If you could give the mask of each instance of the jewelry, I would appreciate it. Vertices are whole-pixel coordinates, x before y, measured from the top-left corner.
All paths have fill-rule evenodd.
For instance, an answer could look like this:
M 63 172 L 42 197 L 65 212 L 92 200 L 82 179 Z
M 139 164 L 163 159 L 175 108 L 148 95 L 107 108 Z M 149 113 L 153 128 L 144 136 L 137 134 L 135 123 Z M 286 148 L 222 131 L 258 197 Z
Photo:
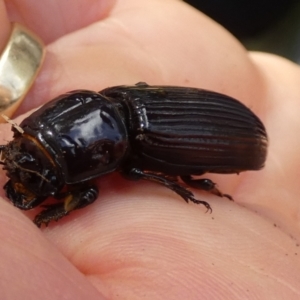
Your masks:
M 8 41 L 0 57 L 0 112 L 9 117 L 14 113 L 28 92 L 34 81 L 41 67 L 45 53 L 45 48 L 43 43 L 39 37 L 23 26 L 17 23 L 13 23 L 12 31 Z

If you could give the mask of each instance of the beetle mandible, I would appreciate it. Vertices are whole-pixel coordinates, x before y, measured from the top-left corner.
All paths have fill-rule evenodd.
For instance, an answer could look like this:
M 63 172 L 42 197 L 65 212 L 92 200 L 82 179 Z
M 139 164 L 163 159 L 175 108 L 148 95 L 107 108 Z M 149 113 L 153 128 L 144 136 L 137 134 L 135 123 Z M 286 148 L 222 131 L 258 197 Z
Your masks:
M 21 209 L 28 210 L 39 205 L 51 196 L 64 201 L 50 205 L 36 216 L 34 221 L 37 226 L 46 225 L 52 220 L 56 221 L 76 209 L 80 209 L 94 202 L 98 195 L 98 190 L 92 179 L 115 171 L 120 171 L 126 178 L 134 180 L 144 179 L 161 184 L 177 193 L 185 200 L 204 205 L 210 211 L 210 206 L 207 202 L 195 199 L 194 195 L 179 182 L 178 177 L 189 186 L 205 190 L 222 197 L 232 198 L 217 189 L 214 183 L 208 179 L 194 179 L 191 175 L 201 175 L 205 173 L 237 173 L 248 170 L 258 170 L 263 167 L 266 159 L 268 141 L 265 127 L 256 115 L 243 104 L 229 96 L 201 89 L 171 86 L 150 86 L 145 83 L 139 83 L 133 86 L 118 86 L 105 89 L 99 92 L 80 90 L 64 94 L 47 103 L 22 121 L 19 126 L 11 126 L 14 133 L 12 141 L 0 147 L 2 153 L 4 169 L 9 180 L 4 186 L 7 196 L 14 205 Z

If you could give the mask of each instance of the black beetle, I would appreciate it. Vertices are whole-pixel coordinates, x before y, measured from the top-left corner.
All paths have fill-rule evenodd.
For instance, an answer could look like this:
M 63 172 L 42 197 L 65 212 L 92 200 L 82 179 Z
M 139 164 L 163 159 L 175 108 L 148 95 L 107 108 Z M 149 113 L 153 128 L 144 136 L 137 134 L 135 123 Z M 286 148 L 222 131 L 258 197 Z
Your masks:
M 190 175 L 200 175 L 207 172 L 216 173 L 237 173 L 248 170 L 258 170 L 264 166 L 267 150 L 267 134 L 261 121 L 245 106 L 233 98 L 217 93 L 200 89 L 169 86 L 150 86 L 145 83 L 139 83 L 134 86 L 118 86 L 105 89 L 99 92 L 80 90 L 64 94 L 47 103 L 21 122 L 19 126 L 13 125 L 14 136 L 12 141 L 0 147 L 3 159 L 2 163 L 9 179 L 4 188 L 8 197 L 14 205 L 25 210 L 39 206 L 49 195 L 65 201 L 50 205 L 35 217 L 35 225 L 47 224 L 52 220 L 58 220 L 73 210 L 85 207 L 97 199 L 98 189 L 91 181 L 96 177 L 118 170 L 127 178 L 135 180 L 144 179 L 159 183 L 179 194 L 185 200 L 204 205 L 207 209 L 212 210 L 207 202 L 195 199 L 193 194 L 178 182 L 178 176 L 188 185 L 208 191 L 219 196 L 232 197 L 221 193 L 210 179 L 193 179 Z

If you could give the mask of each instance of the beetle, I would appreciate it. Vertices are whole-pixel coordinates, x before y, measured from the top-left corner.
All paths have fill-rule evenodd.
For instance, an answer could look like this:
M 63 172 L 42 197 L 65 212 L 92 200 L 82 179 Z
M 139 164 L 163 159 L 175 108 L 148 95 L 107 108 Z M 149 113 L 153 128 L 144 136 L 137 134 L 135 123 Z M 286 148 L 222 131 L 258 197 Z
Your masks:
M 107 88 L 99 92 L 84 90 L 73 91 L 62 95 L 47 103 L 22 121 L 20 125 L 12 125 L 13 139 L 8 144 L 0 146 L 3 167 L 9 180 L 4 186 L 7 196 L 14 205 L 23 210 L 31 209 L 41 204 L 50 196 L 62 201 L 49 205 L 35 217 L 34 222 L 38 227 L 53 220 L 57 221 L 74 210 L 82 208 L 94 202 L 98 195 L 98 188 L 93 182 L 94 178 L 116 171 L 121 172 L 128 180 L 147 180 L 158 183 L 174 191 L 186 201 L 204 205 L 208 210 L 212 210 L 209 203 L 195 198 L 185 185 L 204 190 L 221 197 L 232 199 L 229 195 L 222 193 L 210 179 L 196 179 L 191 176 L 207 173 L 238 173 L 248 170 L 258 170 L 263 167 L 266 159 L 268 140 L 265 128 L 259 118 L 241 102 L 223 94 L 196 88 L 169 86 L 151 86 L 142 82 L 132 86 L 118 86 Z

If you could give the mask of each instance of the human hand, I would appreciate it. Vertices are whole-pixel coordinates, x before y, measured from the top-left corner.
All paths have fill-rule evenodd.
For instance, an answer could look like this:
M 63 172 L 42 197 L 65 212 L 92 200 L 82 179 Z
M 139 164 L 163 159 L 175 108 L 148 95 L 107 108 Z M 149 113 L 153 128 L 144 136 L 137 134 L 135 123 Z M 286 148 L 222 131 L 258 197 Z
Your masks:
M 128 182 L 115 173 L 99 180 L 100 199 L 87 208 L 78 211 L 40 231 L 31 221 L 37 210 L 24 213 L 10 205 L 1 188 L 1 195 L 5 198 L 0 203 L 0 267 L 1 271 L 0 290 L 5 299 L 53 299 L 64 298 L 69 299 L 98 298 L 121 299 L 299 299 L 299 232 L 298 223 L 300 186 L 297 181 L 300 120 L 298 114 L 300 103 L 299 67 L 283 59 L 268 54 L 247 53 L 235 39 L 217 24 L 180 1 L 170 0 L 139 1 L 135 0 L 111 1 L 77 1 L 70 6 L 70 1 L 16 1 L 5 1 L 9 13 L 7 18 L 4 2 L 0 1 L 1 38 L 4 44 L 9 32 L 9 21 L 15 20 L 29 27 L 47 42 L 47 58 L 39 76 L 18 112 L 17 123 L 34 108 L 66 91 L 80 88 L 99 90 L 109 86 L 145 81 L 149 84 L 189 86 L 208 89 L 233 96 L 247 105 L 263 120 L 269 134 L 270 146 L 266 167 L 260 172 L 246 172 L 239 175 L 204 175 L 217 182 L 222 192 L 233 195 L 235 203 L 193 189 L 196 198 L 210 202 L 213 214 L 205 214 L 204 207 L 186 203 L 177 195 L 162 187 L 146 182 Z M 10 125 L 1 125 L 1 145 L 11 138 Z M 7 180 L 2 171 L 1 186 Z

